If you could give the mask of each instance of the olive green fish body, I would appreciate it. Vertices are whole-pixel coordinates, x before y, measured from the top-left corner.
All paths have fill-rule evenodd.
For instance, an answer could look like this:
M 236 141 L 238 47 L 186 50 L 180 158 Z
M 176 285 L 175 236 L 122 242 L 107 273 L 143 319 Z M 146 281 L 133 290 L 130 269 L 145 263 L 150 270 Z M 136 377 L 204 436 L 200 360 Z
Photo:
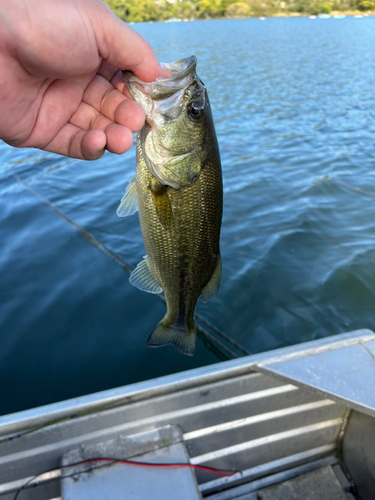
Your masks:
M 218 155 L 217 148 L 213 148 L 202 169 L 199 178 L 189 187 L 177 191 L 169 186 L 162 187 L 166 192 L 162 195 L 168 197 L 172 214 L 172 220 L 169 227 L 163 227 L 158 214 L 158 208 L 152 190 L 156 180 L 149 172 L 142 156 L 142 148 L 138 137 L 137 154 L 137 184 L 139 217 L 150 270 L 164 292 L 168 311 L 161 324 L 180 335 L 190 336 L 182 338 L 171 334 L 171 343 L 177 343 L 182 352 L 191 353 L 195 344 L 195 328 L 194 317 L 197 301 L 212 275 L 219 256 L 219 240 L 222 211 L 222 182 L 220 162 Z
M 146 124 L 137 136 L 137 160 L 136 177 L 130 183 L 117 212 L 120 217 L 130 215 L 138 209 L 143 239 L 147 255 L 132 273 L 130 281 L 134 286 L 151 293 L 164 292 L 167 308 L 166 315 L 151 334 L 147 342 L 149 346 L 175 345 L 182 353 L 192 355 L 195 350 L 195 327 L 194 316 L 199 295 L 205 303 L 216 294 L 220 283 L 221 263 L 219 244 L 223 195 L 220 157 L 210 105 L 205 87 L 195 73 L 196 57 L 192 57 L 168 65 L 174 73 L 173 77 L 150 83 L 141 82 L 132 75 L 125 75 L 125 80 L 135 100 L 141 104 L 146 114 Z

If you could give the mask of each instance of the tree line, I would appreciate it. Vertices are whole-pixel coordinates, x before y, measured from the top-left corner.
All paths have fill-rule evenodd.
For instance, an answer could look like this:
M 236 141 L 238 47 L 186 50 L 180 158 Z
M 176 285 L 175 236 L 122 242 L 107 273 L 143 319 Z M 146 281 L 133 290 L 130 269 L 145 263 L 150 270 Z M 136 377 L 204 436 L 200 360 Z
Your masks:
M 107 5 L 123 20 L 127 22 L 139 22 L 162 21 L 173 19 L 191 20 L 196 19 L 236 18 L 255 17 L 267 17 L 279 15 L 290 15 L 294 13 L 316 15 L 324 13 L 328 14 L 333 11 L 340 12 L 357 11 L 375 11 L 375 0 L 244 0 L 240 1 L 232 0 L 104 0 Z

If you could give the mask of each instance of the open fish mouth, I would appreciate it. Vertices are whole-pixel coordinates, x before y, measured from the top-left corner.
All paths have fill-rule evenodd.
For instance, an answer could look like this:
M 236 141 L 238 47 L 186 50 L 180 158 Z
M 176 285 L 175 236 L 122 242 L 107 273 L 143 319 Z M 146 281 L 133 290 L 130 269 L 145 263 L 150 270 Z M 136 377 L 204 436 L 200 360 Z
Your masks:
M 191 139 L 198 134 L 191 135 L 192 129 L 196 127 L 198 122 L 185 125 L 184 119 L 189 120 L 188 115 L 191 103 L 199 98 L 199 104 L 203 110 L 206 102 L 206 90 L 196 73 L 197 60 L 195 56 L 190 57 L 164 65 L 172 72 L 172 76 L 167 78 L 158 77 L 154 82 L 144 82 L 129 72 L 123 72 L 124 80 L 134 100 L 145 110 L 146 122 L 139 134 L 142 155 L 150 173 L 162 184 L 177 189 L 188 187 L 198 177 L 201 167 L 198 156 L 203 144 Z
M 197 59 L 195 56 L 191 56 L 172 63 L 164 63 L 162 64 L 172 72 L 172 76 L 168 78 L 159 77 L 153 82 L 144 82 L 139 79 L 130 72 L 123 72 L 124 79 L 133 98 L 142 105 L 142 102 L 139 101 L 140 97 L 139 92 L 147 96 L 153 100 L 157 100 L 164 99 L 174 94 L 180 90 L 185 89 L 191 85 L 197 77 L 196 72 Z
M 172 71 L 172 76 L 168 78 L 159 77 L 153 82 L 144 82 L 135 76 L 130 72 L 123 72 L 124 80 L 134 100 L 145 110 L 146 120 L 151 126 L 161 127 L 164 119 L 174 119 L 178 117 L 182 110 L 186 90 L 195 82 L 204 87 L 196 73 L 197 58 L 191 55 L 190 57 L 174 62 L 163 65 Z

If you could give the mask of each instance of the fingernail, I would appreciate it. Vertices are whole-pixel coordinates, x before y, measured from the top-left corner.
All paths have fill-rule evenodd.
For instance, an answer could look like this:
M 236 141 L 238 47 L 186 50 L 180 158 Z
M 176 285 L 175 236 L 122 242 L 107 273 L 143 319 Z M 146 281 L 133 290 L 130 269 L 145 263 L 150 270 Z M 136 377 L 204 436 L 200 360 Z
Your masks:
M 173 76 L 173 74 L 172 72 L 164 63 L 160 62 L 160 66 L 162 73 L 162 74 L 165 78 L 169 78 L 169 77 Z

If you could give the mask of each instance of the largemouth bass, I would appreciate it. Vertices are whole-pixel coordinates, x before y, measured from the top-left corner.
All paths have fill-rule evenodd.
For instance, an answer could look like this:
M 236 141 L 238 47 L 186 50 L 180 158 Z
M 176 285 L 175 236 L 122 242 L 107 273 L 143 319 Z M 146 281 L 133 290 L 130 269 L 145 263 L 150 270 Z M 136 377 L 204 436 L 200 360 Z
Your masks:
M 205 303 L 214 296 L 219 288 L 221 273 L 221 263 L 219 241 L 222 212 L 222 181 L 220 157 L 207 90 L 196 73 L 196 57 L 191 57 L 166 65 L 174 76 L 145 84 L 129 73 L 123 74 L 132 97 L 145 109 L 146 123 L 137 136 L 137 158 L 136 177 L 132 179 L 117 211 L 119 216 L 128 216 L 138 209 L 142 234 L 147 254 L 132 273 L 129 281 L 141 290 L 153 293 L 165 292 L 167 313 L 146 341 L 148 345 L 154 347 L 173 344 L 184 354 L 194 355 L 196 341 L 195 310 L 199 295 Z

